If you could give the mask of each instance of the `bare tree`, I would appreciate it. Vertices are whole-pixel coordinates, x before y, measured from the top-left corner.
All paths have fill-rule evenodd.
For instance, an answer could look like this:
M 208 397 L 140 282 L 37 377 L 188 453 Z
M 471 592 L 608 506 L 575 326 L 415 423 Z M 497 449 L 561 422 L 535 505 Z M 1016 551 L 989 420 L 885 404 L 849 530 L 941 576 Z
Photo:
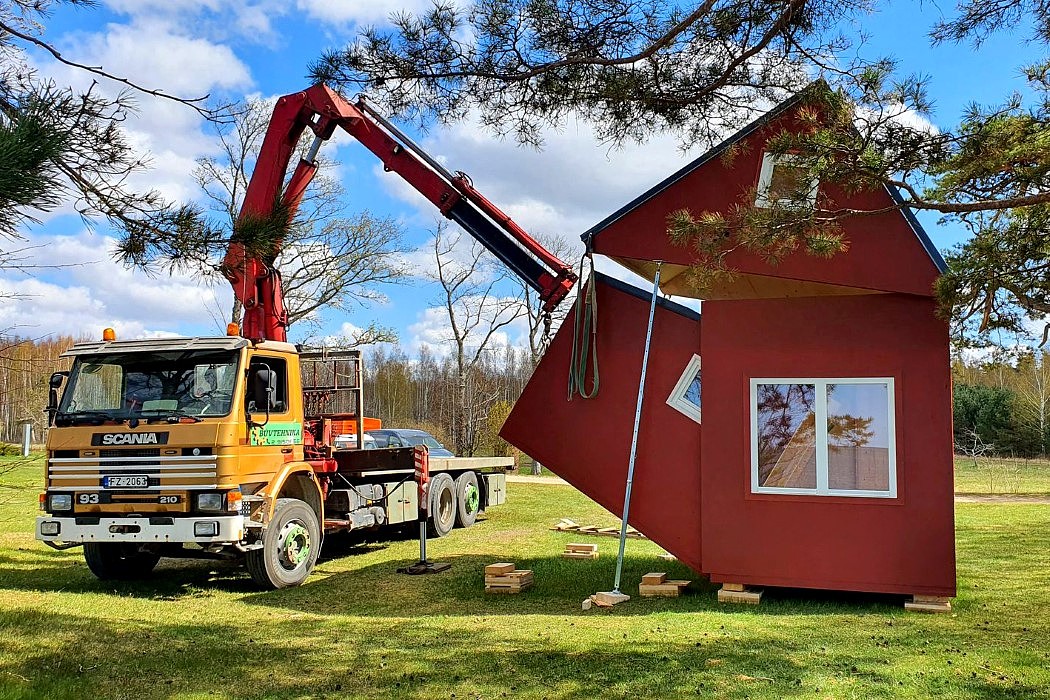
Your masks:
M 312 321 L 321 308 L 347 309 L 354 303 L 364 303 L 383 299 L 379 286 L 400 281 L 406 273 L 399 254 L 405 252 L 402 230 L 393 219 L 373 216 L 368 211 L 348 214 L 345 190 L 339 182 L 324 171 L 332 165 L 321 159 L 320 171 L 311 184 L 284 239 L 275 264 L 282 274 L 283 288 L 290 323 Z M 221 219 L 215 227 L 229 235 L 237 218 L 258 152 L 267 129 L 272 105 L 261 101 L 252 101 L 237 110 L 233 122 L 215 125 L 221 151 L 218 157 L 199 158 L 193 175 L 209 203 L 209 209 Z M 390 340 L 390 333 L 371 325 L 368 331 L 353 339 L 352 344 Z M 202 271 L 213 271 L 214 261 L 209 250 L 195 262 Z M 240 305 L 235 299 L 230 320 L 239 320 Z
M 498 398 L 499 392 L 486 387 L 478 370 L 498 333 L 528 313 L 518 296 L 499 296 L 498 291 L 510 274 L 476 242 L 464 246 L 461 231 L 450 232 L 447 222 L 439 221 L 434 231 L 433 250 L 435 269 L 427 275 L 440 285 L 440 302 L 447 316 L 456 377 L 454 418 L 452 436 L 456 454 L 472 456 L 477 448 L 479 427 L 487 414 L 489 405 Z
M 528 323 L 529 358 L 533 369 L 538 364 L 547 348 L 552 334 L 558 329 L 572 307 L 575 296 L 575 288 L 549 315 L 544 311 L 542 301 L 534 290 L 517 277 L 518 284 L 525 309 L 525 316 Z M 545 248 L 573 269 L 578 269 L 584 252 L 582 244 L 573 245 L 571 241 L 561 237 L 548 234 L 539 234 L 533 237 Z

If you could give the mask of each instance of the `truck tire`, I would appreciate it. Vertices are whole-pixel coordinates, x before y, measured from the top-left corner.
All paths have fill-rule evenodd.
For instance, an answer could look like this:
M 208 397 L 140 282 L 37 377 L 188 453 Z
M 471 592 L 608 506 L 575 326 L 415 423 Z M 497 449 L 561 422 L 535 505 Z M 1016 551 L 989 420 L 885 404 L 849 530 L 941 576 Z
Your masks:
M 100 543 L 85 543 L 83 547 L 85 560 L 90 570 L 99 580 L 135 580 L 145 578 L 153 571 L 160 558 L 158 554 L 140 550 L 139 545 L 134 543 L 104 542 Z
M 278 589 L 300 585 L 312 571 L 317 559 L 321 543 L 320 526 L 316 515 L 310 506 L 301 500 L 290 498 L 279 498 L 276 503 L 274 513 L 264 532 L 263 547 L 246 552 L 246 566 L 254 582 L 263 588 Z
M 445 537 L 454 527 L 457 514 L 457 502 L 455 485 L 451 476 L 446 473 L 439 473 L 431 479 L 429 490 L 430 494 L 429 529 L 430 535 L 436 537 Z
M 481 497 L 477 476 L 472 470 L 458 476 L 455 481 L 457 500 L 456 526 L 467 528 L 473 525 L 480 509 Z

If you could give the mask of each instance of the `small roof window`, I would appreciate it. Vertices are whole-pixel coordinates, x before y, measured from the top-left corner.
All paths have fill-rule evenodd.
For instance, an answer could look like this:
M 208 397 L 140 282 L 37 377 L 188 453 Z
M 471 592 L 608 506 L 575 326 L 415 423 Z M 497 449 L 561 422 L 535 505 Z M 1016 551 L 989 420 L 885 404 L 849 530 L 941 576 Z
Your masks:
M 819 184 L 815 178 L 809 180 L 807 188 L 807 175 L 799 156 L 792 154 L 777 155 L 764 152 L 757 190 L 756 207 L 771 207 L 775 204 L 782 206 L 814 206 Z

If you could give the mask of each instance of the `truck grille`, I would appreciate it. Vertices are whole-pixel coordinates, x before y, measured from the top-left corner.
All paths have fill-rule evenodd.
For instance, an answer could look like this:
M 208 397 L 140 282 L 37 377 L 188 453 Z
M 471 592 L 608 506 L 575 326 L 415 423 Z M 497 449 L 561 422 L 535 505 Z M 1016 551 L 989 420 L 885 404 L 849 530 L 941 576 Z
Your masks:
M 132 448 L 130 449 L 103 449 L 99 451 L 100 458 L 117 458 L 140 457 L 160 457 L 160 448 Z
M 55 489 L 82 491 L 105 491 L 115 493 L 138 493 L 195 489 L 217 489 L 217 456 L 212 454 L 195 456 L 189 455 L 160 455 L 160 449 L 142 448 L 99 450 L 99 457 L 79 457 L 53 456 L 48 460 L 48 487 Z M 103 486 L 103 477 L 114 475 L 147 475 L 149 486 L 140 488 L 107 488 Z

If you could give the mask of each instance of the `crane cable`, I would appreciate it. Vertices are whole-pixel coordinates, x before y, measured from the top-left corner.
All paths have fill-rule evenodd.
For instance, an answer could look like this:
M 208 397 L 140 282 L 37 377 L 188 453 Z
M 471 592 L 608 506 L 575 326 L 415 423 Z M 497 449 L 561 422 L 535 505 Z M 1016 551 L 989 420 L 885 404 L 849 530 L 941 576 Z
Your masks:
M 599 393 L 599 375 L 596 332 L 597 328 L 597 309 L 596 286 L 593 255 L 589 238 L 586 252 L 580 261 L 581 293 L 577 296 L 574 323 L 573 342 L 568 381 L 568 401 L 576 394 L 585 399 L 593 398 Z M 584 283 L 584 259 L 589 263 L 590 274 Z M 591 370 L 591 390 L 587 390 L 586 385 L 588 366 Z

